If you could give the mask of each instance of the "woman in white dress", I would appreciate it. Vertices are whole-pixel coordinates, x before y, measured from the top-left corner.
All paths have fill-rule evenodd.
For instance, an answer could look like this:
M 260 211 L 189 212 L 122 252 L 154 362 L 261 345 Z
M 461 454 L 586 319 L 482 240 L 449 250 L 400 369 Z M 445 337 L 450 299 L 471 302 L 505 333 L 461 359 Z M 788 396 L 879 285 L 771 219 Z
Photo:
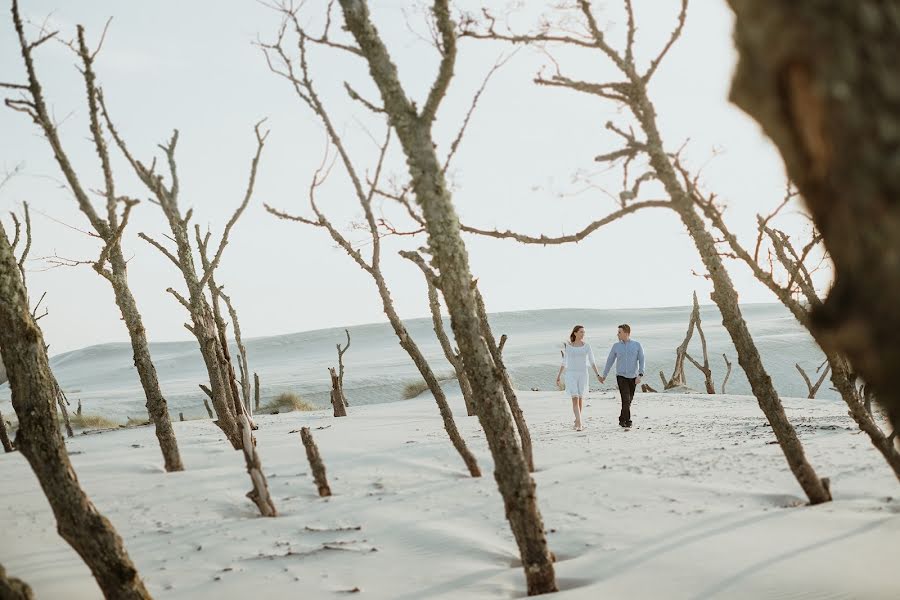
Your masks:
M 583 426 L 581 418 L 583 409 L 583 400 L 589 389 L 588 384 L 588 364 L 592 367 L 599 380 L 600 376 L 591 347 L 584 341 L 585 333 L 584 326 L 576 325 L 573 329 L 568 342 L 564 344 L 562 360 L 556 383 L 559 388 L 562 375 L 565 370 L 565 389 L 570 393 L 575 419 L 574 428 L 577 432 L 582 430 Z

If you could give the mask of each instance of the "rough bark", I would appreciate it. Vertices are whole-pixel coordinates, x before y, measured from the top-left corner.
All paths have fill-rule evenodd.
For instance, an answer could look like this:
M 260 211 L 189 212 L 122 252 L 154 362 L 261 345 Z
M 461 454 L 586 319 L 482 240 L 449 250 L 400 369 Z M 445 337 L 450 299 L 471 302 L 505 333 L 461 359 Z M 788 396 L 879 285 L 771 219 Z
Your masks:
M 468 416 L 475 416 L 474 400 L 472 388 L 465 373 L 462 357 L 454 350 L 445 330 L 440 310 L 440 303 L 437 289 L 435 283 L 435 276 L 422 257 L 417 252 L 401 251 L 400 255 L 415 263 L 422 271 L 425 277 L 427 288 L 430 308 L 434 330 L 445 357 L 454 369 L 462 393 Z
M 82 63 L 82 74 L 86 89 L 91 136 L 102 167 L 107 214 L 103 219 L 94 207 L 88 193 L 62 145 L 55 122 L 48 109 L 33 61 L 32 52 L 39 44 L 27 41 L 17 2 L 13 1 L 12 9 L 13 19 L 28 80 L 25 90 L 29 100 L 6 100 L 7 105 L 29 115 L 43 133 L 69 188 L 104 246 L 99 259 L 92 264 L 94 270 L 111 284 L 123 321 L 128 329 L 134 360 L 145 396 L 148 413 L 154 424 L 167 471 L 181 471 L 183 467 L 168 412 L 167 404 L 161 392 L 155 368 L 152 361 L 141 317 L 128 283 L 126 264 L 121 245 L 121 238 L 131 210 L 137 201 L 117 194 L 105 136 L 99 121 L 98 101 L 100 96 L 93 67 L 95 52 L 91 52 L 86 45 L 83 28 L 78 26 L 78 42 L 77 51 Z M 120 216 L 118 211 L 120 203 L 125 206 Z
M 900 52 L 900 23 L 896 3 L 888 0 L 862 0 L 844 3 L 728 0 L 736 15 L 735 40 L 740 59 L 731 87 L 731 100 L 758 121 L 780 150 L 790 178 L 798 187 L 834 264 L 835 282 L 823 304 L 812 312 L 812 324 L 823 347 L 846 356 L 859 376 L 872 386 L 896 430 L 900 425 L 900 389 L 895 382 L 900 368 L 900 170 L 897 159 L 897 145 L 900 138 L 900 104 L 897 92 L 900 79 L 895 63 Z
M 379 90 L 384 107 L 400 140 L 412 180 L 412 188 L 418 204 L 422 209 L 431 252 L 440 277 L 440 286 L 446 301 L 455 338 L 462 354 L 467 375 L 477 398 L 476 409 L 494 459 L 496 480 L 505 504 L 507 517 L 519 547 L 529 596 L 557 591 L 553 564 L 536 498 L 535 485 L 517 440 L 514 425 L 504 398 L 502 382 L 483 337 L 466 249 L 460 234 L 460 228 L 431 133 L 432 122 L 452 76 L 456 53 L 456 41 L 446 1 L 437 0 L 432 8 L 441 40 L 442 57 L 438 75 L 420 112 L 408 98 L 399 81 L 396 67 L 370 19 L 367 2 L 359 0 L 340 0 L 347 28 L 352 34 L 369 66 L 370 73 Z
M 1 442 L 5 452 L 11 452 L 15 451 L 15 447 L 8 435 L 7 427 L 6 422 L 3 417 L 1 412 L 0 414 L 0 444 Z
M 305 448 L 307 457 L 320 498 L 332 495 L 327 479 L 325 466 L 318 449 L 308 426 L 301 429 L 301 438 Z
M 0 600 L 34 600 L 33 592 L 28 584 L 17 578 L 9 577 L 6 572 L 4 567 L 0 564 Z
M 56 409 L 56 391 L 41 331 L 30 312 L 28 298 L 6 234 L 0 223 L 0 344 L 0 352 L 8 370 L 13 406 L 19 421 L 16 444 L 31 466 L 55 515 L 58 532 L 84 560 L 107 598 L 146 599 L 150 596 L 129 557 L 120 538 L 109 521 L 98 512 L 80 487 L 58 428 Z
M 501 380 L 504 393 L 518 432 L 522 451 L 530 472 L 535 471 L 530 433 L 510 378 L 502 357 L 502 348 L 505 343 L 505 335 L 503 342 L 498 344 L 495 340 L 489 321 L 488 316 L 482 295 L 476 286 L 475 291 L 476 303 L 483 337 L 489 349 L 497 371 L 497 375 Z
M 253 487 L 246 495 L 258 508 L 262 516 L 269 517 L 277 517 L 277 512 L 267 486 L 267 482 L 264 474 L 259 455 L 256 449 L 256 442 L 251 430 L 249 417 L 242 413 L 238 415 L 242 436 L 242 448 L 247 468 Z
M 346 406 L 343 400 L 343 392 L 342 394 L 340 379 L 334 368 L 329 368 L 332 387 L 330 394 L 330 401 L 333 407 L 333 413 L 334 417 L 347 417 Z

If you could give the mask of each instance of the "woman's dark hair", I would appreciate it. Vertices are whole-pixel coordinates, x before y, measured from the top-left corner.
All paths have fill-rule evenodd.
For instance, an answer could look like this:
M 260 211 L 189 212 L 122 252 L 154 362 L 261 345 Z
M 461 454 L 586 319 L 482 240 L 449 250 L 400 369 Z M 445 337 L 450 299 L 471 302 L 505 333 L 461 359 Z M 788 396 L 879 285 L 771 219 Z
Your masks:
M 580 329 L 584 329 L 582 325 L 577 325 L 573 328 L 572 332 L 569 337 L 570 341 L 570 343 L 574 343 L 575 341 L 576 334 Z

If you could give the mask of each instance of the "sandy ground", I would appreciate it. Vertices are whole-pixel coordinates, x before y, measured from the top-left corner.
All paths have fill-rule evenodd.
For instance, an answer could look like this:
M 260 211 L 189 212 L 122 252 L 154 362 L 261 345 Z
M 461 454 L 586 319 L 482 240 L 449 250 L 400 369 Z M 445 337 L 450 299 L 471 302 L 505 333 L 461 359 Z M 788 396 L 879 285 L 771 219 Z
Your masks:
M 280 517 L 263 519 L 243 494 L 250 489 L 241 454 L 233 451 L 210 421 L 174 423 L 187 471 L 164 474 L 152 430 L 147 427 L 76 437 L 67 443 L 80 480 L 100 510 L 115 524 L 154 597 L 183 599 L 268 598 L 332 598 L 358 590 L 359 597 L 392 599 L 447 598 L 514 598 L 524 596 L 524 579 L 493 477 L 490 456 L 476 418 L 466 418 L 460 399 L 451 399 L 462 431 L 487 474 L 478 480 L 468 477 L 445 435 L 434 402 L 426 395 L 410 401 L 350 408 L 350 417 L 336 420 L 323 411 L 258 417 L 258 447 Z M 537 490 L 563 598 L 900 599 L 896 554 L 900 535 L 900 503 L 896 479 L 838 402 L 799 399 L 784 401 L 815 469 L 831 479 L 835 502 L 808 508 L 754 399 L 737 396 L 639 394 L 634 405 L 634 430 L 617 428 L 617 398 L 607 392 L 589 397 L 585 431 L 571 431 L 570 402 L 560 393 L 520 393 L 534 442 Z M 51 512 L 25 460 L 17 453 L 0 456 L 0 561 L 11 575 L 25 579 L 41 599 L 97 598 L 101 595 L 87 568 L 57 534 Z M 326 464 L 334 497 L 318 499 L 297 429 L 311 426 Z

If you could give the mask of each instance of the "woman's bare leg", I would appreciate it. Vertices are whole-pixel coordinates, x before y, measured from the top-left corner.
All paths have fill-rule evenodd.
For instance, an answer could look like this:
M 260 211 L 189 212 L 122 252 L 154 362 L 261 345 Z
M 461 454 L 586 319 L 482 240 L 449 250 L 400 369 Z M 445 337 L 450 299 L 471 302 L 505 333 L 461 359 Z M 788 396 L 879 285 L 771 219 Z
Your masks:
M 577 431 L 581 429 L 581 396 L 573 396 L 572 399 L 573 412 L 575 416 L 575 422 L 574 427 Z

